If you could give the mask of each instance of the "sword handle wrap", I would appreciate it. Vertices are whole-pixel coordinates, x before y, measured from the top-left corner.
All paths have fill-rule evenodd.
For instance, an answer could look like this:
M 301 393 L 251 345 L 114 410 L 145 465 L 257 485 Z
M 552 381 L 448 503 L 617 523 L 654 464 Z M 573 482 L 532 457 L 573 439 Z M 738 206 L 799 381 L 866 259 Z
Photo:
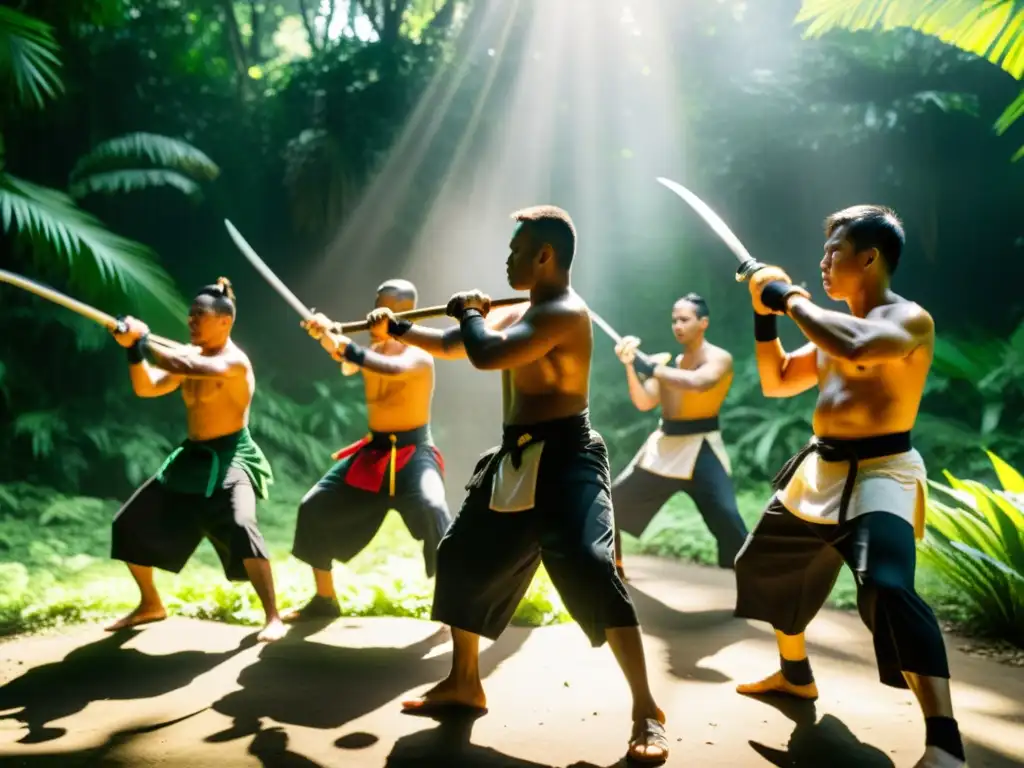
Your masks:
M 735 278 L 737 282 L 745 282 L 756 272 L 768 266 L 751 258 L 750 260 L 743 262 L 737 270 Z

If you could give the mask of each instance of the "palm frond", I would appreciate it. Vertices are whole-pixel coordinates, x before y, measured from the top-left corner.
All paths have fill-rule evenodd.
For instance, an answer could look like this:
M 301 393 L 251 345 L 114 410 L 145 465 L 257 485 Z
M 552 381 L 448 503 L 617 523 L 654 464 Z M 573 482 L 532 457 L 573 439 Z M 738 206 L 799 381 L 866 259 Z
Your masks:
M 984 57 L 1018 79 L 1024 75 L 1024 6 L 1015 0 L 804 0 L 795 23 L 807 23 L 804 37 L 819 37 L 835 29 L 857 30 L 877 29 L 889 31 L 899 28 L 911 28 L 968 52 Z
M 187 196 L 197 197 L 201 194 L 199 185 L 182 174 L 172 170 L 162 169 L 130 169 L 102 172 L 84 176 L 71 184 L 69 191 L 72 197 L 80 198 L 92 193 L 104 193 L 109 194 L 135 191 L 153 187 L 170 186 L 178 189 Z
M 30 183 L 7 174 L 0 174 L 0 222 L 5 230 L 23 236 L 31 242 L 33 258 L 40 266 L 60 268 L 68 273 L 71 282 L 95 296 L 114 291 L 130 299 L 139 310 L 157 310 L 181 321 L 187 308 L 168 274 L 159 266 L 150 250 L 143 245 L 119 236 L 104 228 L 98 220 L 75 206 L 74 202 L 64 193 Z
M 994 127 L 998 135 L 1004 134 L 1014 123 L 1024 115 L 1024 90 L 1023 88 L 1015 100 L 1009 105 L 999 117 L 994 125 Z M 1015 154 L 1012 158 L 1014 162 L 1024 157 L 1024 145 Z M 1022 37 L 1024 37 L 1024 31 L 1022 31 Z
M 51 27 L 43 22 L 12 9 L 0 7 L 0 78 L 11 78 L 21 102 L 42 108 L 47 97 L 54 98 L 64 89 L 58 71 L 62 65 L 57 56 L 59 47 L 52 33 Z
M 102 142 L 78 161 L 71 174 L 72 184 L 87 175 L 115 168 L 126 161 L 134 162 L 143 159 L 168 169 L 173 169 L 197 179 L 213 180 L 220 174 L 219 167 L 203 152 L 184 141 L 156 134 L 139 132 L 118 137 Z

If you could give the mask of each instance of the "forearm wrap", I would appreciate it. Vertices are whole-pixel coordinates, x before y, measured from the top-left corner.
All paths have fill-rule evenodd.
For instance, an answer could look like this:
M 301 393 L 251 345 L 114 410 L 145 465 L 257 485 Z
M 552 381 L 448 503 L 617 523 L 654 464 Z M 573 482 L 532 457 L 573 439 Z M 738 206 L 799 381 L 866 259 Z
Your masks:
M 414 326 L 412 322 L 406 319 L 396 318 L 391 318 L 388 322 L 388 332 L 391 337 L 400 337 L 410 330 Z
M 349 342 L 341 356 L 349 362 L 359 366 L 363 366 L 366 356 L 366 350 L 362 347 L 354 342 Z
M 126 356 L 130 365 L 143 363 L 145 358 L 142 347 L 142 339 L 140 338 L 133 343 L 131 347 L 126 348 Z
M 487 330 L 484 317 L 479 310 L 470 308 L 464 311 L 461 316 L 460 323 L 460 329 L 464 346 L 468 354 L 480 349 L 482 345 L 486 342 Z
M 787 298 L 794 293 L 800 293 L 802 290 L 789 283 L 782 281 L 773 281 L 766 284 L 761 291 L 761 301 L 767 307 L 778 312 L 785 312 Z
M 778 339 L 777 316 L 773 314 L 766 315 L 754 312 L 754 337 L 757 342 L 770 342 Z
M 657 366 L 643 353 L 636 351 L 632 364 L 635 372 L 642 381 L 652 377 Z

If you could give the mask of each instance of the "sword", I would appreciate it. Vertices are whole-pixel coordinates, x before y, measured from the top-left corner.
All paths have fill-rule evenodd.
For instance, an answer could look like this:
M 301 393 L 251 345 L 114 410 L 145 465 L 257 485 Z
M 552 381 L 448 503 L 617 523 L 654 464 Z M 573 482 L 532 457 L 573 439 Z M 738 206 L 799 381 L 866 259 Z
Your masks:
M 281 297 L 297 311 L 304 320 L 308 321 L 313 318 L 313 312 L 302 303 L 294 294 L 274 273 L 262 260 L 229 220 L 225 219 L 224 223 L 235 244 L 252 265 L 277 292 Z
M 11 272 L 0 270 L 0 282 L 8 284 L 22 289 L 70 310 L 92 321 L 104 326 L 110 331 L 116 333 L 124 333 L 127 329 L 124 320 L 115 317 L 42 284 Z M 185 346 L 177 342 L 151 333 L 148 337 L 149 341 L 173 348 Z
M 766 266 L 753 258 L 737 237 L 717 214 L 693 193 L 681 185 L 669 179 L 662 177 L 657 177 L 657 181 L 680 197 L 690 205 L 725 243 L 739 261 L 740 265 L 736 273 L 736 281 L 741 282 L 745 281 L 756 272 Z
M 598 314 L 588 307 L 588 311 L 595 325 L 596 325 L 617 344 L 621 342 L 623 337 L 615 331 L 613 327 Z M 637 349 L 634 355 L 639 358 L 648 365 L 655 366 L 659 363 L 656 360 Z

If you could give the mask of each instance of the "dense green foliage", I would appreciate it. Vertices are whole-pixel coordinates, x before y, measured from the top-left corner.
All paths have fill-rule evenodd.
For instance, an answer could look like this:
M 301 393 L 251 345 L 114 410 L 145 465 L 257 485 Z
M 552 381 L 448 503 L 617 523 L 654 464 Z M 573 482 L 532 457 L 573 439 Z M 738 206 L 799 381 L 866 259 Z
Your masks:
M 287 282 L 334 314 L 365 306 L 367 286 L 403 272 L 444 185 L 464 165 L 492 163 L 476 147 L 528 121 L 504 107 L 519 96 L 518 73 L 536 59 L 535 20 L 556 22 L 548 0 L 488 3 L 468 0 L 267 0 L 245 3 L 190 0 L 26 0 L 0 11 L 0 267 L 37 278 L 110 311 L 139 313 L 157 332 L 181 335 L 185 296 L 222 273 L 231 275 L 240 297 L 238 337 L 256 363 L 259 384 L 251 425 L 280 478 L 262 518 L 278 555 L 287 554 L 296 500 L 325 468 L 329 451 L 361 434 L 365 423 L 358 381 L 330 378 L 321 353 L 297 343 L 295 320 L 232 250 L 221 221 L 230 217 Z M 739 372 L 722 416 L 746 515 L 753 521 L 775 468 L 808 436 L 814 396 L 765 401 L 751 359 L 749 304 L 730 278 L 716 237 L 646 186 L 656 174 L 676 174 L 724 214 L 753 252 L 813 284 L 821 238 L 816 223 L 832 210 L 865 199 L 891 204 L 906 218 L 909 240 L 895 288 L 932 310 L 941 337 L 914 438 L 930 467 L 993 486 L 997 480 L 983 450 L 1024 467 L 1024 306 L 1013 270 L 1024 245 L 1019 204 L 1024 165 L 1020 158 L 1024 35 L 1018 3 L 914 0 L 776 0 L 769 2 L 656 0 L 641 23 L 671 36 L 671 54 L 657 62 L 652 44 L 631 49 L 616 36 L 629 27 L 618 9 L 581 4 L 567 21 L 595 34 L 609 56 L 592 89 L 562 80 L 556 104 L 531 105 L 530 115 L 552 117 L 554 146 L 576 145 L 582 119 L 592 157 L 554 152 L 543 193 L 575 214 L 586 242 L 582 279 L 590 302 L 622 330 L 644 337 L 646 350 L 669 345 L 668 307 L 679 294 L 697 289 L 712 306 L 711 339 L 735 352 Z M 182 437 L 180 401 L 139 401 L 130 394 L 121 354 L 102 330 L 60 308 L 0 285 L 0 573 L 3 620 L 15 627 L 120 609 L 134 597 L 114 564 L 105 562 L 110 514 Z M 936 502 L 922 585 L 947 614 L 1020 639 L 1020 607 L 996 578 L 940 536 L 998 558 L 952 526 L 949 509 Z M 372 549 L 338 579 L 353 586 L 346 603 L 351 612 L 423 614 L 428 586 L 393 519 Z M 620 469 L 653 425 L 657 414 L 638 414 L 628 402 L 621 367 L 601 340 L 594 359 L 592 413 Z M 255 605 L 249 587 L 221 587 L 208 553 L 167 586 L 186 610 L 250 621 Z M 711 539 L 677 499 L 637 548 L 708 562 Z M 541 579 L 521 618 L 541 623 L 564 616 Z M 307 575 L 291 560 L 277 568 L 285 604 L 308 591 Z M 467 440 L 460 405 L 438 415 L 441 448 Z M 575 163 L 602 169 L 593 183 L 582 183 Z M 943 583 L 963 590 L 965 579 L 980 586 L 957 602 Z M 849 606 L 851 583 L 843 580 L 833 599 Z M 602 116 L 585 110 L 591 104 L 623 106 Z M 997 492 L 969 486 L 992 505 Z M 453 273 L 444 290 L 467 288 Z M 1020 572 L 1011 549 L 1002 563 Z M 787 345 L 800 339 L 786 326 Z

